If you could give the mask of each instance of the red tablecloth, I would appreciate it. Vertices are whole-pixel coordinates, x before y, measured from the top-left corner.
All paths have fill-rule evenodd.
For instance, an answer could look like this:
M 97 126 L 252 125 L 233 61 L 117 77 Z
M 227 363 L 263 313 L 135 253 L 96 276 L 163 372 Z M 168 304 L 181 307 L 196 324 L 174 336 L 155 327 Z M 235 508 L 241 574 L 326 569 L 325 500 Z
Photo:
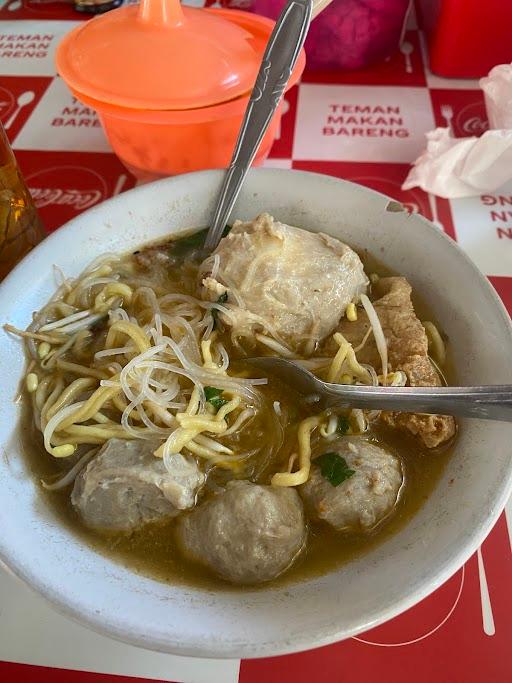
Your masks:
M 138 651 L 91 634 L 53 614 L 10 576 L 0 573 L 0 658 L 28 664 L 49 664 L 62 670 L 8 663 L 0 664 L 0 676 L 9 681 L 96 681 L 110 678 L 103 673 L 79 673 L 76 669 L 179 681 L 237 681 L 244 683 L 293 681 L 347 681 L 364 683 L 376 679 L 384 683 L 499 682 L 512 681 L 512 556 L 511 551 L 512 507 L 508 519 L 503 515 L 479 552 L 437 592 L 395 620 L 357 638 L 306 653 L 264 660 L 245 661 L 223 665 Z M 318 171 L 362 183 L 394 197 L 428 217 L 455 239 L 490 279 L 511 312 L 512 308 L 512 183 L 491 195 L 452 201 L 438 199 L 419 190 L 401 191 L 401 185 L 410 163 L 424 147 L 424 133 L 436 125 L 449 125 L 457 136 L 478 135 L 488 127 L 482 94 L 475 81 L 449 81 L 432 76 L 425 61 L 421 33 L 413 24 L 403 38 L 408 45 L 380 66 L 355 73 L 322 74 L 306 73 L 301 85 L 288 94 L 280 134 L 267 165 Z M 88 207 L 134 186 L 136 182 L 111 152 L 94 112 L 76 102 L 54 71 L 53 58 L 56 42 L 82 18 L 67 5 L 34 5 L 31 0 L 0 0 L 0 115 L 48 230 L 53 230 Z M 73 633 L 77 632 L 68 648 L 56 644 L 53 633 Z M 76 650 L 76 638 L 92 641 Z M 22 102 L 31 101 L 19 108 L 18 99 L 27 92 Z

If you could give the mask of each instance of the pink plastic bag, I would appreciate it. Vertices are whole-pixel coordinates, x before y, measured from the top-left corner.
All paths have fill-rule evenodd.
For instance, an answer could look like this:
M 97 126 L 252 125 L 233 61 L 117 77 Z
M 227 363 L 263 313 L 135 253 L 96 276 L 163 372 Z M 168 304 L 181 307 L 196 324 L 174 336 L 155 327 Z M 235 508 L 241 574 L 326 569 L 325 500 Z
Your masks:
M 410 0 L 334 0 L 312 23 L 305 46 L 308 60 L 306 68 L 318 70 L 354 70 L 385 59 L 398 47 Z M 279 14 L 286 0 L 254 0 L 251 11 L 275 19 Z

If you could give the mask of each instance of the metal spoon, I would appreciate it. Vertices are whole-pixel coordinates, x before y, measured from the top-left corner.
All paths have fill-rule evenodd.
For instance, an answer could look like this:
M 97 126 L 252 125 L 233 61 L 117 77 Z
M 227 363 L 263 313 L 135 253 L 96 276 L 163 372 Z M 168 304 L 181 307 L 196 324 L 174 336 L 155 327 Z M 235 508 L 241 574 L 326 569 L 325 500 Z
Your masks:
M 257 357 L 247 361 L 252 365 L 278 378 L 306 397 L 307 402 L 316 404 L 322 409 L 329 407 L 359 408 L 431 414 L 446 414 L 455 416 L 504 421 L 512 421 L 512 385 L 502 385 L 459 387 L 381 387 L 333 384 L 324 382 L 316 377 L 310 372 L 292 361 L 276 357 Z
M 312 15 L 313 0 L 289 0 L 283 10 L 274 28 L 265 51 L 255 85 L 249 100 L 231 162 L 223 181 L 213 219 L 205 241 L 204 248 L 207 252 L 214 250 L 219 242 L 244 180 L 270 122 L 279 104 L 306 37 Z

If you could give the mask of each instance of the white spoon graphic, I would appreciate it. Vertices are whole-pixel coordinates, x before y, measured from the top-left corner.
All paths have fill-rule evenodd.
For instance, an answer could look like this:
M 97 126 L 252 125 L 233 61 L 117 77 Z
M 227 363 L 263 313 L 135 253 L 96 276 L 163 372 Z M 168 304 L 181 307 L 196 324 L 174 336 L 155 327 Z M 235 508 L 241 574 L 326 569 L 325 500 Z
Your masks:
M 405 67 L 406 73 L 412 73 L 413 71 L 411 56 L 414 50 L 414 46 L 408 41 L 403 41 L 400 46 L 400 52 L 404 55 L 405 61 Z
M 33 101 L 35 97 L 35 93 L 32 91 L 25 91 L 18 96 L 17 102 L 17 106 L 15 110 L 11 116 L 8 120 L 5 125 L 5 129 L 9 129 L 14 122 L 20 111 L 24 107 L 29 104 Z
M 11 2 L 7 7 L 8 10 L 11 11 L 16 11 L 22 7 L 22 3 L 21 0 L 14 0 L 14 2 Z

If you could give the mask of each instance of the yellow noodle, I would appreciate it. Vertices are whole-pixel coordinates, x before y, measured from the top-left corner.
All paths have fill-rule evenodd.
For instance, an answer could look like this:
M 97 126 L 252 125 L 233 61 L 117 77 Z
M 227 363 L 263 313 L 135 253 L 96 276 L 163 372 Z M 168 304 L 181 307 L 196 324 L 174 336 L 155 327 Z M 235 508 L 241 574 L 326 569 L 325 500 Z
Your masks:
M 92 378 L 80 378 L 75 380 L 64 389 L 58 398 L 47 411 L 46 419 L 48 420 L 54 415 L 63 407 L 72 403 L 80 394 L 96 385 L 98 383 Z
M 200 430 L 186 429 L 179 427 L 171 434 L 167 441 L 158 448 L 153 454 L 157 457 L 163 457 L 165 447 L 169 444 L 172 451 L 178 453 L 192 440 L 200 433 Z
M 330 365 L 327 377 L 327 381 L 331 383 L 335 382 L 340 373 L 348 351 L 349 345 L 342 343 L 339 348 Z
M 107 284 L 99 293 L 95 298 L 94 306 L 94 310 L 98 312 L 102 312 L 109 309 L 117 297 L 121 296 L 125 304 L 129 304 L 131 302 L 133 293 L 131 288 L 125 284 L 116 282 Z
M 216 434 L 222 434 L 227 431 L 228 425 L 224 418 L 228 414 L 239 406 L 241 399 L 237 396 L 220 408 L 216 415 L 201 415 L 185 413 L 177 413 L 176 419 L 180 426 L 171 434 L 166 443 L 159 447 L 155 453 L 156 457 L 162 457 L 166 445 L 169 445 L 173 452 L 180 452 L 183 448 L 187 447 L 194 438 L 204 431 Z M 191 402 L 194 393 L 192 393 Z
M 101 412 L 98 412 L 91 418 L 95 421 L 101 424 L 108 424 L 114 425 L 118 424 L 116 423 Z
M 195 385 L 186 410 L 186 413 L 190 415 L 194 415 L 197 413 L 199 406 L 199 391 Z
M 309 477 L 311 462 L 311 432 L 319 425 L 321 420 L 318 416 L 303 419 L 299 425 L 297 434 L 299 449 L 299 461 L 300 469 L 294 473 L 284 472 L 274 474 L 271 480 L 271 484 L 275 486 L 282 486 L 284 487 L 297 486 L 306 482 Z
M 100 446 L 104 444 L 106 440 L 102 437 L 92 437 L 88 435 L 84 436 L 73 436 L 73 445 L 76 446 L 84 444 L 91 445 L 98 445 Z M 59 437 L 54 434 L 52 437 L 52 443 L 54 447 L 71 443 L 69 437 Z M 135 438 L 130 435 L 125 433 L 125 435 L 121 438 L 126 439 L 130 439 Z
M 61 431 L 74 424 L 80 422 L 84 422 L 89 419 L 100 410 L 103 405 L 120 391 L 119 387 L 99 387 L 89 399 L 77 411 L 66 418 L 58 425 L 56 431 Z
M 225 416 L 240 406 L 241 400 L 239 396 L 234 396 L 229 402 L 221 407 L 218 411 L 216 415 L 216 420 L 223 423 Z
M 212 418 L 207 416 L 188 416 L 180 414 L 176 416 L 180 425 L 187 430 L 189 430 L 197 432 L 206 431 L 217 434 L 223 433 L 227 428 L 227 423 L 218 422 Z
M 295 453 L 294 453 L 289 457 L 288 464 L 288 473 L 291 473 L 295 464 L 296 461 L 298 457 L 299 456 Z
M 64 433 L 70 435 L 72 442 L 75 436 L 88 436 L 96 438 L 102 438 L 105 440 L 112 438 L 126 438 L 127 434 L 123 426 L 115 424 L 98 425 L 77 425 L 75 424 L 68 427 L 64 430 L 59 430 L 59 435 Z M 147 428 L 136 428 L 136 431 L 143 433 Z
M 201 351 L 204 359 L 203 366 L 206 368 L 214 370 L 221 370 L 214 362 L 212 358 L 211 351 L 211 346 L 212 340 L 211 338 L 206 341 L 201 341 Z
M 349 369 L 359 377 L 366 379 L 370 378 L 367 370 L 361 366 L 357 360 L 354 350 L 351 345 L 340 332 L 334 334 L 334 339 L 340 346 L 340 348 L 346 346 L 346 362 L 348 363 Z
M 139 326 L 127 321 L 117 321 L 112 324 L 107 335 L 104 349 L 117 348 L 116 338 L 118 334 L 124 334 L 132 339 L 136 345 L 140 353 L 148 351 L 151 345 L 145 334 Z

